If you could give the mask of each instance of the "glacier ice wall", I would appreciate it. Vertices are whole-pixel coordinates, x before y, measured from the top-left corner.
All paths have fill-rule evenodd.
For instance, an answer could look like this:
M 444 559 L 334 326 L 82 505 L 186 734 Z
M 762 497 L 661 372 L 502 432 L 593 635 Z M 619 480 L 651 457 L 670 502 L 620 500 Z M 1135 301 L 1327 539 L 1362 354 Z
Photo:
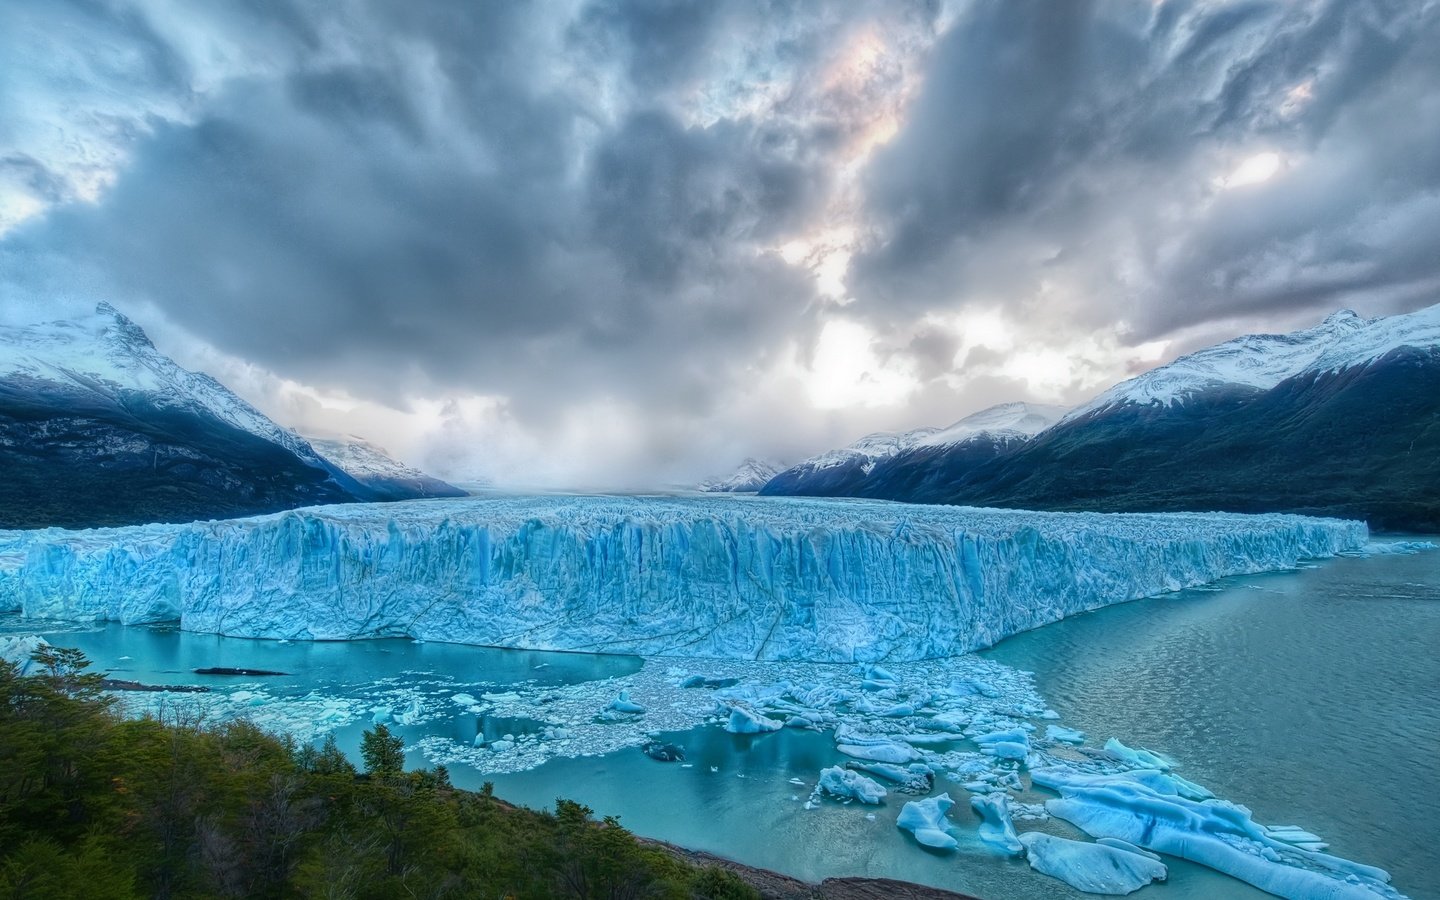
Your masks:
M 329 639 L 399 636 L 506 647 L 756 659 L 859 661 L 925 659 L 964 653 L 1074 613 L 1240 574 L 1292 567 L 1299 560 L 1361 549 L 1369 537 L 1363 523 L 1282 515 L 1041 513 L 840 500 L 549 496 L 524 498 L 482 498 L 318 507 L 247 519 L 78 531 L 0 532 L 0 607 L 36 617 L 145 623 L 178 619 L 185 630 L 247 637 Z

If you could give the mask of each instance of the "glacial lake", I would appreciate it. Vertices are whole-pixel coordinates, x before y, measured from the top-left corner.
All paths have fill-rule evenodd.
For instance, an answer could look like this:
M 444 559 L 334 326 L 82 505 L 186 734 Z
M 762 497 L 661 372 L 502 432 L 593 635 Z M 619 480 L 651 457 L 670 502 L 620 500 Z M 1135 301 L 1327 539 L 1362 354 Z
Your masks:
M 1067 727 L 1083 730 L 1094 747 L 1112 737 L 1171 756 L 1185 777 L 1253 810 L 1259 822 L 1300 825 L 1322 836 L 1336 855 L 1388 869 L 1398 890 L 1415 898 L 1440 896 L 1440 870 L 1433 840 L 1440 814 L 1440 552 L 1331 560 L 1296 572 L 1230 578 L 1213 586 L 1106 608 L 1013 637 L 980 655 L 988 661 L 1034 673 L 1034 686 Z M 954 854 L 926 851 L 893 825 L 906 796 L 893 792 L 879 808 L 809 799 L 820 768 L 844 763 L 829 734 L 792 730 L 742 737 L 710 725 L 656 735 L 684 751 L 684 763 L 654 761 L 633 745 L 592 756 L 556 758 L 525 771 L 479 772 L 461 762 L 448 762 L 454 782 L 470 788 L 491 781 L 500 796 L 529 806 L 549 806 L 558 795 L 577 800 L 641 833 L 813 880 L 838 875 L 884 876 L 928 883 L 994 900 L 1086 896 L 1031 870 L 1024 861 L 997 857 L 971 836 Z M 513 686 L 547 701 L 546 690 L 591 684 L 604 697 L 609 680 L 669 665 L 627 657 L 516 651 L 394 640 L 335 643 L 284 643 L 188 634 L 167 627 L 55 626 L 0 617 L 0 632 L 39 632 L 56 644 L 79 647 L 114 677 L 152 683 L 207 684 L 233 708 L 249 702 L 259 723 L 309 733 L 333 717 L 341 746 L 354 753 L 371 715 L 400 714 L 413 765 L 429 764 L 416 745 L 426 739 L 457 746 L 525 735 L 541 726 L 536 719 L 475 713 Z M 1170 883 L 1142 889 L 1138 895 L 1189 898 L 1267 896 L 1193 864 L 1168 858 Z M 951 815 L 964 836 L 978 823 L 959 784 L 942 777 L 935 786 L 959 800 Z M 191 670 L 211 666 L 262 668 L 293 673 L 276 679 L 196 675 Z M 1080 836 L 1062 821 L 1017 821 L 1017 828 Z M 451 701 L 458 690 L 475 694 L 475 706 Z

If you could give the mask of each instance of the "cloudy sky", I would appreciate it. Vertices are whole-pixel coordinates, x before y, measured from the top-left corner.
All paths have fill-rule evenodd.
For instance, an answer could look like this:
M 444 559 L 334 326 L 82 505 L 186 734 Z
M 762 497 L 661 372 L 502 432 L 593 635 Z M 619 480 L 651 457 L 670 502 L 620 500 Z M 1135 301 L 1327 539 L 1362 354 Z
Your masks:
M 997 401 L 1073 402 L 1187 350 L 1244 332 L 1304 327 L 1343 305 L 1376 316 L 1440 302 L 1440 6 L 1432 0 L 972 0 L 827 4 L 698 0 L 563 0 L 545 3 L 330 0 L 5 0 L 0 5 L 0 319 L 50 319 L 111 299 L 181 363 L 210 371 L 284 424 L 309 432 L 358 432 L 440 475 L 534 485 L 631 486 L 689 482 L 756 454 L 794 460 L 872 431 L 946 423 Z

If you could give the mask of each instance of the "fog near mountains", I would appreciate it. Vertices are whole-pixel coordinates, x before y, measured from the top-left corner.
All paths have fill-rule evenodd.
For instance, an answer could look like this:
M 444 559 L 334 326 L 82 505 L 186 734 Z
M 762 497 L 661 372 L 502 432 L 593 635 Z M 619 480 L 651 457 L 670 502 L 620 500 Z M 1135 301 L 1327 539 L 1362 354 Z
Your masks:
M 211 372 L 284 425 L 361 434 L 435 475 L 527 484 L 617 486 L 691 483 L 753 456 L 799 459 L 874 431 L 946 424 L 997 401 L 1081 402 L 1123 377 L 1236 333 L 1310 326 L 1341 305 L 1380 316 L 1440 300 L 1440 93 L 1440 6 L 1389 2 L 938 2 L 845 4 L 843 10 L 762 2 L 500 4 L 259 1 L 220 9 L 152 0 L 95 4 L 21 1 L 0 9 L 0 317 L 44 320 L 113 300 L 181 364 Z

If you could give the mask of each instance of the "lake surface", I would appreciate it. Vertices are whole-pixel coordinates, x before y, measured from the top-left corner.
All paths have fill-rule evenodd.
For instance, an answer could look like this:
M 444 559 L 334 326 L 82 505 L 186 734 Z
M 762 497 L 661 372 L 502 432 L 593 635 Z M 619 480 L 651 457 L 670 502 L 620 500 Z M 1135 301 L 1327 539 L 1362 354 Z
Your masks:
M 1186 777 L 1253 809 L 1262 823 L 1300 825 L 1323 836 L 1336 854 L 1388 869 L 1398 890 L 1415 897 L 1440 896 L 1433 837 L 1440 808 L 1440 552 L 1333 561 L 1292 573 L 1234 578 L 1213 587 L 1105 608 L 1010 638 L 983 655 L 988 660 L 1035 673 L 1034 685 L 1067 727 L 1083 729 L 1097 747 L 1110 736 L 1172 756 Z M 919 847 L 893 825 L 906 796 L 893 792 L 880 808 L 808 800 L 820 768 L 843 762 L 829 734 L 789 730 L 762 736 L 734 736 L 713 725 L 656 734 L 684 750 L 684 763 L 657 763 L 632 746 L 574 758 L 557 758 L 525 771 L 479 771 L 447 759 L 455 782 L 473 787 L 490 780 L 500 797 L 546 807 L 559 795 L 577 800 L 641 833 L 808 878 L 864 874 L 920 881 L 996 899 L 1083 896 L 1013 860 L 995 857 L 977 841 L 965 789 L 942 777 L 935 786 L 959 800 L 952 814 L 963 836 L 959 852 L 939 855 Z M 667 661 L 491 649 L 393 640 L 346 643 L 287 643 L 230 639 L 153 627 L 41 628 L 11 617 L 0 625 L 6 631 L 41 631 L 54 643 L 79 647 L 117 677 L 157 683 L 209 683 L 230 713 L 249 704 L 260 723 L 310 734 L 331 729 L 352 753 L 372 717 L 402 717 L 396 729 L 413 749 L 426 740 L 459 747 L 513 737 L 525 744 L 542 727 L 537 717 L 477 713 L 513 688 L 546 701 L 589 689 L 598 698 L 613 695 L 610 680 L 666 671 Z M 1169 858 L 1170 883 L 1140 892 L 1174 898 L 1265 896 L 1243 884 Z M 207 666 L 259 667 L 294 673 L 271 679 L 195 676 L 191 670 Z M 1016 825 L 1079 837 L 1066 823 L 1050 820 Z M 411 764 L 428 763 L 417 748 Z M 468 690 L 474 705 L 455 699 Z

